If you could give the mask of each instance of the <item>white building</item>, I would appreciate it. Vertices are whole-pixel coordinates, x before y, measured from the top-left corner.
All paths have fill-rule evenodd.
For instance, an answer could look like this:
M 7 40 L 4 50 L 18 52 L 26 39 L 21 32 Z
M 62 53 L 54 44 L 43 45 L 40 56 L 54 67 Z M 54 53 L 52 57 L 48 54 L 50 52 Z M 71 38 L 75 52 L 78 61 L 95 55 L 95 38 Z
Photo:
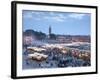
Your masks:
M 32 45 L 32 43 L 34 39 L 32 36 L 24 36 L 23 39 L 23 44 L 26 45 Z

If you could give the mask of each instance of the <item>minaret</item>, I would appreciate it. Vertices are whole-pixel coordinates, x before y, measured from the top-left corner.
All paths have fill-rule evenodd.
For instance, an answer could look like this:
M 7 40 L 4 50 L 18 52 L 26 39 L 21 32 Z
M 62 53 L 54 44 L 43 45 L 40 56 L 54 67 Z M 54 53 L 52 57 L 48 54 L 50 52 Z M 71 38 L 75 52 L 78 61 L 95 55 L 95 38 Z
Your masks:
M 50 36 L 52 29 L 51 31 L 51 26 L 49 26 L 49 34 Z
M 49 38 L 50 40 L 50 36 L 52 32 L 51 26 L 49 26 Z

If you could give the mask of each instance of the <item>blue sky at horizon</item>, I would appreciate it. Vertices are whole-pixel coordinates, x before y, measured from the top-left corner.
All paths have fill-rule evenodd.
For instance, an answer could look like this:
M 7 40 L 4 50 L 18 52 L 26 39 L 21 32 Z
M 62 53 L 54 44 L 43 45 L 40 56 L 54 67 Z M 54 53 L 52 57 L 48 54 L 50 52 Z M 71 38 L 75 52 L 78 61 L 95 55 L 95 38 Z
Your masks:
M 44 33 L 48 34 L 48 30 L 50 25 L 52 29 L 52 33 L 56 34 L 69 35 L 90 35 L 91 29 L 90 30 L 91 26 L 91 14 L 87 13 L 80 13 L 64 12 L 58 12 L 42 11 L 27 10 L 23 10 L 22 15 L 23 29 L 24 31 L 28 29 L 32 29 L 36 31 L 40 31 Z

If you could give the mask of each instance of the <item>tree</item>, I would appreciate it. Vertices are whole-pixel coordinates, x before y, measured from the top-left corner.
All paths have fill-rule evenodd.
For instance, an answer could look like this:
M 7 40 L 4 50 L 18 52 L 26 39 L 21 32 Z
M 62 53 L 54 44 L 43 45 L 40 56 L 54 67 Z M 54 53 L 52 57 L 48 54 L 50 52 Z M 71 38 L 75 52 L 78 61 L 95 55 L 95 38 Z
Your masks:
M 56 39 L 56 35 L 54 34 L 50 34 L 50 39 L 54 39 L 55 40 Z
M 38 39 L 41 40 L 46 38 L 46 34 L 41 32 L 37 32 L 35 33 Z
M 24 32 L 23 33 L 24 36 L 33 36 L 37 38 L 35 39 L 42 40 L 40 39 L 45 39 L 46 38 L 46 34 L 40 31 L 40 32 L 32 30 L 33 29 L 28 29 L 30 30 L 27 30 Z
M 35 34 L 34 33 L 35 31 L 31 29 L 26 30 L 24 33 L 23 31 L 23 35 L 27 36 L 31 36 Z

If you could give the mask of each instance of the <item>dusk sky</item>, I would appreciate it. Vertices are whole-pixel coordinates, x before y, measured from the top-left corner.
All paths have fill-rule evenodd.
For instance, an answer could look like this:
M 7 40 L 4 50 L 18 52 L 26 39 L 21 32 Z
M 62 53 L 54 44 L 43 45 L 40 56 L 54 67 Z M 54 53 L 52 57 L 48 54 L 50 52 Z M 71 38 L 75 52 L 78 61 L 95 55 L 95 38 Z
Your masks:
M 39 11 L 23 10 L 22 16 L 23 20 L 22 19 L 23 23 L 22 22 L 23 26 L 23 29 L 24 31 L 28 29 L 32 29 L 36 31 L 40 31 L 44 33 L 48 34 L 48 29 L 50 25 L 52 29 L 52 33 L 57 34 L 72 35 L 90 35 L 91 29 L 90 30 L 91 26 L 91 14 L 87 13 L 75 13 L 69 12 L 71 13 L 67 12 L 53 12 Z

